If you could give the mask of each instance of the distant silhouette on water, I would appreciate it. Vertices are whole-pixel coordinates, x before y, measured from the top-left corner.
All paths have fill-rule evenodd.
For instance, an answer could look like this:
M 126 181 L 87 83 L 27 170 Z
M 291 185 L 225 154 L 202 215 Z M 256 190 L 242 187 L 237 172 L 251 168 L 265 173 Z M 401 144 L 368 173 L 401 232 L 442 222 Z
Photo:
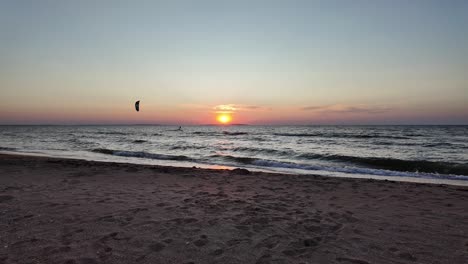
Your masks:
M 181 126 L 180 126 L 176 129 L 170 129 L 165 131 L 168 131 L 176 132 L 179 131 L 183 131 Z

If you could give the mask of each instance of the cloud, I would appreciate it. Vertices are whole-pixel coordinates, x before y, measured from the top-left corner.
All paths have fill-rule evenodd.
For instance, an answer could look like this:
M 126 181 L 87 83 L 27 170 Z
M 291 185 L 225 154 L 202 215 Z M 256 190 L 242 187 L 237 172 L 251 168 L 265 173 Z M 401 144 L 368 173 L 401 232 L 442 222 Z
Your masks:
M 213 107 L 213 110 L 217 113 L 232 113 L 244 111 L 259 110 L 268 109 L 261 106 L 251 105 L 230 104 L 229 104 L 225 104 L 221 105 L 218 105 Z
M 192 111 L 201 112 L 223 113 L 227 114 L 231 114 L 239 112 L 258 111 L 267 111 L 271 110 L 271 108 L 255 105 L 230 104 L 223 104 L 212 106 L 214 105 L 192 104 L 180 104 L 182 105 L 178 105 L 178 107 Z
M 223 105 L 218 105 L 214 107 L 214 111 L 217 113 L 234 113 L 234 112 L 239 109 L 233 104 L 227 104 Z
M 255 110 L 256 109 L 260 109 L 263 107 L 251 105 L 245 105 L 247 106 L 243 106 L 243 108 L 248 109 Z
M 301 110 L 323 113 L 347 113 L 351 114 L 356 113 L 379 114 L 387 112 L 391 110 L 390 108 L 386 107 L 379 106 L 359 105 L 332 104 L 334 105 L 312 106 L 302 107 Z

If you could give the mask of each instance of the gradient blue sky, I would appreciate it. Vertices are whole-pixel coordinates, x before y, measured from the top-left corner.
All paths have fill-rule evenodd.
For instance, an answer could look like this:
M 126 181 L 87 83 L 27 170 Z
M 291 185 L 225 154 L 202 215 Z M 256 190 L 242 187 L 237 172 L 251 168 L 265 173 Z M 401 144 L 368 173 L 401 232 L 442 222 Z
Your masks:
M 0 1 L 0 124 L 61 123 L 170 123 L 197 124 L 212 123 L 220 104 L 232 106 L 234 122 L 258 124 L 468 124 L 468 1 L 248 1 Z M 136 114 L 131 107 L 135 100 L 142 100 L 142 111 Z

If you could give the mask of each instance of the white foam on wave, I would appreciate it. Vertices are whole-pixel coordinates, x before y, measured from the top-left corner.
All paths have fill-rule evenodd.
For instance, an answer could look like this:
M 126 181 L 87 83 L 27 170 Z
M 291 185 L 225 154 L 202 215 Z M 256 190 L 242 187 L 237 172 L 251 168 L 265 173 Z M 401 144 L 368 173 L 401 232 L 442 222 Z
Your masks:
M 286 162 L 282 162 L 267 160 L 257 160 L 253 162 L 252 161 L 252 165 L 263 167 L 293 169 L 309 171 L 323 171 L 343 173 L 350 174 L 361 174 L 383 176 L 406 177 L 419 177 L 439 179 L 468 180 L 468 176 L 459 175 L 426 173 L 410 172 L 395 171 L 378 169 L 355 167 L 347 166 L 337 167 L 318 165 L 313 165 L 299 164 Z
M 112 155 L 127 157 L 131 157 L 144 158 L 150 159 L 169 160 L 189 160 L 189 158 L 185 156 L 181 155 L 171 155 L 159 154 L 144 152 L 124 151 L 113 151 Z

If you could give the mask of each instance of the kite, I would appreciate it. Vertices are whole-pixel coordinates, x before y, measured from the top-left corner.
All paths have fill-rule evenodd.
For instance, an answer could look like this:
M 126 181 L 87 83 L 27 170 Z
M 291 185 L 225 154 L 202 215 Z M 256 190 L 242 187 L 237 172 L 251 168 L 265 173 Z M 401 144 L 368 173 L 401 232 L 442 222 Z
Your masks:
M 135 108 L 138 113 L 139 111 L 140 106 L 139 108 L 140 101 L 136 101 L 135 104 Z

